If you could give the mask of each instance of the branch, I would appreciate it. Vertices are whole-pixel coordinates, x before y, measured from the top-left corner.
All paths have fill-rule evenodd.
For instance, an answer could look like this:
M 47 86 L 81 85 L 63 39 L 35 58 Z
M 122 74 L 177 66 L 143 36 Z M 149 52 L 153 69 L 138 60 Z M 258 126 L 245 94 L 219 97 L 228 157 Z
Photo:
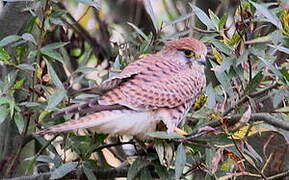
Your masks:
M 250 121 L 262 121 L 266 122 L 266 123 L 274 126 L 285 130 L 289 130 L 289 124 L 288 122 L 278 118 L 274 116 L 269 113 L 252 113 L 250 119 Z M 242 114 L 238 114 L 240 115 L 234 115 L 230 117 L 227 117 L 232 121 L 237 122 L 242 116 Z
M 267 176 L 267 180 L 279 179 L 285 177 L 289 175 L 289 170 L 282 172 L 278 174 L 268 177 Z
M 252 113 L 250 117 L 250 118 L 249 122 L 256 121 L 263 121 L 266 123 L 285 130 L 289 130 L 289 124 L 288 122 L 278 118 L 274 116 L 269 113 Z M 228 119 L 229 126 L 233 125 L 239 121 L 243 115 L 244 114 L 237 114 L 239 115 L 234 115 L 225 117 L 223 117 Z M 221 124 L 220 120 L 216 119 L 215 119 L 203 124 L 202 127 L 208 126 L 212 127 L 216 127 L 221 126 Z M 195 137 L 195 136 L 198 132 L 198 129 L 195 130 L 186 137 L 190 138 Z
M 264 94 L 265 93 L 266 93 L 271 90 L 279 86 L 279 85 L 280 84 L 276 83 L 272 85 L 257 92 L 249 94 L 250 95 L 246 96 L 243 97 L 232 106 L 227 109 L 222 115 L 222 116 L 226 116 L 227 115 L 231 112 L 236 108 L 242 104 L 249 100 L 249 98 L 247 97 L 249 97 L 253 98 Z
M 127 175 L 128 170 L 128 166 L 122 166 L 115 168 L 101 169 L 97 170 L 93 170 L 93 172 L 97 179 L 112 179 L 118 177 L 126 177 Z M 2 179 L 5 180 L 32 180 L 45 179 L 49 179 L 51 175 L 51 172 L 45 172 L 47 173 L 37 174 L 38 175 L 23 176 L 11 178 Z M 72 172 L 71 173 L 78 171 L 76 170 Z

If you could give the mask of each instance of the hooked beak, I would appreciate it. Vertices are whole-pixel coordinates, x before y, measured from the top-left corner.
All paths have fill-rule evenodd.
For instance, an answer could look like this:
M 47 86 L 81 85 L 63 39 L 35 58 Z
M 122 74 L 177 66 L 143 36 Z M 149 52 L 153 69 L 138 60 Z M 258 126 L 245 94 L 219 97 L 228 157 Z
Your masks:
M 196 59 L 198 63 L 202 65 L 206 65 L 206 59 L 204 55 L 200 56 L 200 57 Z

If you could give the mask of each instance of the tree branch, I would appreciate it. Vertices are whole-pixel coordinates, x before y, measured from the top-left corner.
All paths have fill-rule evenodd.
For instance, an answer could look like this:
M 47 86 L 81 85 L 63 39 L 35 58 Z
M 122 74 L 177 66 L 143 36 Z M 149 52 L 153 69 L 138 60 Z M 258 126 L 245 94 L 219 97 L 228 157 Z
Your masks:
M 269 113 L 252 113 L 250 117 L 250 118 L 249 122 L 259 121 L 263 121 L 266 123 L 285 130 L 289 130 L 289 123 L 272 115 Z M 239 121 L 243 115 L 244 114 L 236 114 L 238 115 L 234 115 L 225 117 L 227 120 L 228 118 L 228 126 L 233 125 Z M 214 119 L 202 125 L 202 127 L 208 126 L 212 127 L 216 127 L 221 126 L 221 124 L 220 120 L 216 119 Z M 188 135 L 188 138 L 190 138 L 194 136 L 194 135 L 198 133 L 198 131 L 197 129 Z
M 289 175 L 289 170 L 282 172 L 278 174 L 268 177 L 267 176 L 267 180 L 279 179 L 283 177 L 285 177 Z
M 264 94 L 265 93 L 266 93 L 271 90 L 279 86 L 279 85 L 280 84 L 276 83 L 272 85 L 257 92 L 253 93 L 252 93 L 249 95 L 248 96 L 244 96 L 232 106 L 227 109 L 222 115 L 222 116 L 226 116 L 227 115 L 231 112 L 236 108 L 242 104 L 249 100 L 249 98 L 247 97 L 249 97 L 253 98 Z
M 93 170 L 93 172 L 96 177 L 96 178 L 105 179 L 110 179 L 118 177 L 126 177 L 127 175 L 128 169 L 128 165 L 124 166 L 121 166 L 116 168 L 102 169 L 97 170 Z M 11 178 L 2 179 L 5 180 L 34 180 L 45 179 L 49 179 L 51 175 L 51 172 L 45 172 L 47 173 L 36 174 L 38 175 L 23 176 Z

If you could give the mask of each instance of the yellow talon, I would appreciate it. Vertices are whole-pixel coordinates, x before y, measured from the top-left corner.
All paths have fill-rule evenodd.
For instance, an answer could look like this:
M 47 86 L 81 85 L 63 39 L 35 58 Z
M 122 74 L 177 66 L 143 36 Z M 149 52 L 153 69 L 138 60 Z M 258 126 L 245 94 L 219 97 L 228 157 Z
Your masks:
M 182 136 L 187 135 L 188 135 L 188 133 L 178 128 L 174 128 L 174 132 L 180 135 L 184 135 Z

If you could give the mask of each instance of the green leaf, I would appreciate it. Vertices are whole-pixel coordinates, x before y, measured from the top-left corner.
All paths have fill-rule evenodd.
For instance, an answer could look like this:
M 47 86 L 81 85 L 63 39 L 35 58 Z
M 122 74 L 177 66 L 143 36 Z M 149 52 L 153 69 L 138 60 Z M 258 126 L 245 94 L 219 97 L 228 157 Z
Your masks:
M 203 11 L 199 8 L 191 3 L 189 4 L 192 9 L 193 12 L 203 24 L 207 26 L 207 29 L 210 29 L 217 30 L 214 25 L 214 24 L 204 11 Z
M 17 68 L 24 70 L 34 71 L 35 70 L 33 66 L 30 64 L 21 64 L 17 65 Z
M 11 58 L 7 51 L 2 47 L 0 47 L 0 61 L 4 61 L 5 62 L 9 60 Z
M 277 76 L 280 78 L 282 78 L 282 74 L 281 73 L 272 63 L 269 59 L 264 59 L 263 57 L 257 56 L 261 61 L 263 63 Z
M 219 24 L 220 20 L 219 17 L 215 15 L 213 11 L 209 9 L 208 11 L 209 13 L 210 19 L 211 19 L 213 24 L 214 24 L 216 30 L 219 30 Z
M 182 143 L 180 144 L 179 145 L 177 149 L 176 155 L 175 168 L 175 179 L 180 179 L 181 176 L 186 163 L 186 155 L 184 147 Z
M 163 139 L 172 139 L 181 138 L 185 138 L 184 136 L 174 133 L 168 133 L 164 131 L 156 131 L 158 132 L 153 132 L 147 133 L 147 135 L 154 138 Z
M 13 87 L 14 89 L 21 88 L 23 85 L 25 81 L 25 78 L 24 78 L 20 80 L 18 80 L 16 81 Z
M 289 48 L 287 48 L 283 46 L 277 45 L 273 45 L 269 44 L 267 45 L 277 50 L 285 53 L 289 55 Z M 280 41 L 280 36 L 279 39 Z
M 52 43 L 45 46 L 40 49 L 41 51 L 44 50 L 44 51 L 57 49 L 61 47 L 63 47 L 68 44 L 70 43 L 68 42 L 54 42 L 56 43 Z
M 287 113 L 289 112 L 289 106 L 287 106 L 276 110 L 276 112 Z M 1 125 L 1 120 L 0 123 Z
M 49 75 L 50 75 L 52 81 L 56 87 L 61 89 L 65 89 L 62 83 L 59 79 L 58 76 L 51 65 L 47 60 L 46 62 L 47 66 Z
M 265 17 L 267 21 L 275 25 L 277 28 L 282 29 L 282 25 L 278 17 L 270 11 L 269 12 L 268 8 L 263 5 L 259 4 L 249 0 L 250 3 L 255 7 L 257 11 Z
M 176 24 L 181 22 L 187 19 L 192 17 L 193 15 L 193 13 L 188 13 L 190 14 L 184 14 L 186 15 L 179 16 L 175 19 L 171 21 L 164 23 L 169 26 L 170 25 Z
M 289 72 L 287 68 L 283 67 L 280 71 L 282 73 L 284 80 L 285 81 L 289 82 Z
M 97 69 L 93 67 L 79 67 L 78 69 L 73 72 L 74 73 L 84 72 L 93 71 L 97 71 Z
M 208 97 L 207 104 L 208 108 L 214 108 L 216 104 L 216 93 L 212 85 L 212 83 L 210 83 L 206 88 L 206 94 Z
M 160 180 L 168 180 L 173 179 L 173 176 L 169 176 L 171 175 L 169 174 L 167 168 L 161 165 L 157 164 L 156 166 L 155 164 L 155 168 L 156 172 L 160 178 Z
M 23 102 L 19 104 L 20 106 L 33 107 L 41 106 L 41 104 L 37 102 Z
M 50 179 L 59 179 L 63 177 L 67 174 L 74 170 L 77 166 L 77 164 L 73 162 L 70 162 L 66 163 L 55 169 L 51 174 Z
M 214 39 L 213 41 L 212 39 L 212 44 L 218 49 L 222 52 L 226 54 L 227 55 L 231 55 L 233 51 L 231 50 L 233 49 L 231 49 L 226 45 L 222 42 L 221 42 L 218 40 Z
M 6 118 L 7 117 L 9 113 L 8 109 L 4 106 L 0 106 L 0 113 L 1 111 L 0 116 L 0 124 L 1 126 L 1 122 L 2 124 Z
M 53 159 L 47 155 L 39 155 L 36 159 L 37 162 L 42 162 L 53 163 Z M 24 161 L 30 161 L 35 159 L 35 156 L 31 156 L 33 157 L 25 158 Z
M 219 29 L 222 29 L 226 23 L 227 22 L 228 14 L 226 14 L 222 16 L 218 24 Z
M 128 180 L 132 180 L 136 178 L 140 171 L 150 163 L 147 161 L 142 160 L 140 159 L 136 159 L 133 163 L 129 168 L 128 170 L 127 177 Z
M 206 160 L 205 159 L 207 167 L 212 167 L 212 162 L 213 156 L 215 153 L 216 152 L 215 149 L 207 149 L 205 150 Z
M 14 117 L 14 121 L 17 127 L 20 134 L 22 134 L 24 130 L 24 124 L 25 126 L 23 116 L 18 112 L 16 113 L 15 113 Z
M 149 41 L 148 35 L 147 37 L 144 33 L 143 33 L 141 29 L 138 28 L 138 27 L 131 23 L 127 22 L 127 24 L 131 26 L 144 40 Z
M 33 58 L 37 56 L 37 51 L 35 50 L 31 51 L 30 51 L 27 57 L 29 59 Z
M 248 84 L 246 88 L 245 89 L 245 94 L 247 94 L 255 90 L 258 86 L 262 80 L 263 78 L 263 72 L 261 71 L 260 70 Z
M 86 176 L 88 180 L 96 180 L 97 179 L 93 172 L 90 168 L 87 168 L 84 164 L 83 169 L 83 171 Z
M 149 170 L 147 167 L 144 167 L 141 171 L 140 180 L 153 180 L 153 179 Z
M 0 46 L 5 46 L 16 41 L 20 40 L 21 38 L 21 36 L 15 35 L 10 35 L 4 38 L 0 41 Z
M 21 37 L 25 40 L 28 41 L 31 41 L 34 45 L 38 45 L 37 44 L 32 34 L 28 33 L 24 33 L 24 35 L 23 33 Z
M 0 97 L 0 105 L 5 104 L 9 104 L 10 103 L 10 99 L 9 99 L 6 97 Z
M 56 107 L 56 105 L 57 105 L 61 102 L 64 97 L 66 97 L 66 90 L 61 88 L 62 89 L 57 89 L 52 95 L 48 97 L 48 102 L 47 109 L 52 109 Z
M 62 64 L 63 62 L 63 58 L 60 53 L 54 50 L 50 49 L 42 49 L 40 50 L 42 54 L 52 58 L 61 62 Z

